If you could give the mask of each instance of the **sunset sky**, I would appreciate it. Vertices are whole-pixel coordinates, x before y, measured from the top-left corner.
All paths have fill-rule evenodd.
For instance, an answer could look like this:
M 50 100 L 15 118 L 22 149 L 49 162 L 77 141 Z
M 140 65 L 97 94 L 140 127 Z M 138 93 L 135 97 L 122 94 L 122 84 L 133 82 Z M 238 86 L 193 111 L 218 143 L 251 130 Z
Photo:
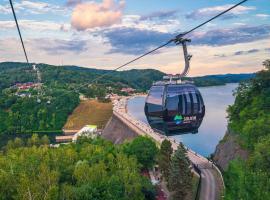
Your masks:
M 74 65 L 92 68 L 105 69 L 113 69 L 135 57 L 169 40 L 179 33 L 184 32 L 240 1 L 240 0 L 123 0 L 116 1 L 112 0 L 95 1 L 79 0 L 31 0 L 27 1 L 13 0 L 30 62 L 43 63 L 58 65 Z M 270 0 L 250 0 L 229 13 L 187 36 L 193 41 L 188 46 L 189 53 L 193 55 L 191 62 L 190 76 L 213 74 L 238 73 L 254 72 L 262 69 L 261 62 L 270 57 Z M 0 0 L 0 62 L 7 61 L 25 61 L 24 56 L 9 4 L 8 0 Z M 180 46 L 171 45 L 133 64 L 124 69 L 137 68 L 135 69 L 154 68 L 169 73 L 180 73 L 183 66 L 183 56 Z

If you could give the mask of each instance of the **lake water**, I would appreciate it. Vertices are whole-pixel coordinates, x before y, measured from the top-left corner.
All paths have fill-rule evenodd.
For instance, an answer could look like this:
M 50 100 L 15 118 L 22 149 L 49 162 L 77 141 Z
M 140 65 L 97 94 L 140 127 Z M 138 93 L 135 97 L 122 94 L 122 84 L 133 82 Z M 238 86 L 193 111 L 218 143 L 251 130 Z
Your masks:
M 229 104 L 230 105 L 234 103 L 233 89 L 234 91 L 239 84 L 228 84 L 224 86 L 216 86 L 199 88 L 204 100 L 206 111 L 205 116 L 197 134 L 189 134 L 170 136 L 174 138 L 178 141 L 182 141 L 186 146 L 199 153 L 202 155 L 207 156 L 214 152 L 216 146 L 223 137 L 226 131 L 227 125 L 227 115 L 226 110 Z M 127 106 L 129 114 L 130 114 L 137 119 L 147 123 L 147 120 L 144 113 L 144 109 L 145 97 L 136 97 L 129 100 Z

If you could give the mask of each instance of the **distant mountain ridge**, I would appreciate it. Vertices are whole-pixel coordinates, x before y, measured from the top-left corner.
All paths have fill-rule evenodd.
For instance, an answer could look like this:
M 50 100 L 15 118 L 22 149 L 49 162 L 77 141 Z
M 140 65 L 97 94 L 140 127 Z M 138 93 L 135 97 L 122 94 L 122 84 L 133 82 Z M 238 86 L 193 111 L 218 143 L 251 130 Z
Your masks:
M 65 83 L 87 83 L 101 75 L 112 71 L 113 70 L 108 70 L 92 68 L 88 68 L 71 65 L 57 66 L 45 64 L 35 64 L 40 68 L 42 75 L 43 81 L 47 83 L 54 81 Z M 162 80 L 165 73 L 154 69 L 130 69 L 132 70 L 118 71 L 114 72 L 107 75 L 101 80 L 99 80 L 99 83 L 107 84 L 112 83 L 121 83 L 124 87 L 124 85 L 132 87 L 139 90 L 148 90 L 154 81 Z M 31 66 L 27 65 L 27 63 L 13 62 L 2 62 L 0 65 L 0 79 L 2 83 L 0 85 L 0 89 L 6 87 L 11 84 L 18 82 L 35 81 L 35 74 L 31 72 Z M 192 80 L 196 86 L 206 86 L 223 85 L 227 83 L 234 83 L 243 81 L 254 77 L 256 75 L 253 73 L 246 74 L 228 74 L 208 75 L 196 77 L 188 77 L 184 80 Z M 12 75 L 9 73 L 15 73 Z M 19 71 L 16 73 L 17 69 Z

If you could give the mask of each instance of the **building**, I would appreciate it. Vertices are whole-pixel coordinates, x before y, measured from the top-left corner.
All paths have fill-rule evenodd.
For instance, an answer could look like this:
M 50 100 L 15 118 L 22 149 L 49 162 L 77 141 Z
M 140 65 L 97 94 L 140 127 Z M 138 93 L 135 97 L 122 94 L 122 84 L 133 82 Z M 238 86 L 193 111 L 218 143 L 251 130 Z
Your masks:
M 18 90 L 27 90 L 27 89 L 40 87 L 42 85 L 39 83 L 28 82 L 26 83 L 15 83 L 17 84 L 13 87 L 20 89 Z
M 62 130 L 64 135 L 73 135 L 77 133 L 77 132 L 81 130 L 68 130 L 64 129 Z
M 122 87 L 121 92 L 131 93 L 135 92 L 135 89 L 128 87 L 130 88 L 123 88 Z
M 77 138 L 83 136 L 91 138 L 93 138 L 97 136 L 97 126 L 95 125 L 87 125 L 84 127 L 78 132 L 73 136 L 72 141 L 75 142 L 76 142 Z
M 54 137 L 57 143 L 76 142 L 78 138 L 78 137 L 83 136 L 90 137 L 88 138 L 93 138 L 97 136 L 97 126 L 95 125 L 87 125 L 82 128 L 83 129 L 77 130 L 63 130 L 64 135 Z
M 55 138 L 57 143 L 64 143 L 71 142 L 73 138 L 73 135 L 65 135 L 61 136 L 56 136 Z

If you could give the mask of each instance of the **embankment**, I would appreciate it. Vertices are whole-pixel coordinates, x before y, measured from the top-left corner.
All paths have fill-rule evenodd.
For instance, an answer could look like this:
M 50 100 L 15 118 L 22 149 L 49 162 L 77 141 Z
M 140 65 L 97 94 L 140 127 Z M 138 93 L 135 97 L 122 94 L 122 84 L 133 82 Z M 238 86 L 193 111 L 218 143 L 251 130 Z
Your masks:
M 139 135 L 133 130 L 126 124 L 115 115 L 113 114 L 111 118 L 108 122 L 103 131 L 101 136 L 106 139 L 111 141 L 115 144 L 119 144 L 124 142 L 126 140 L 131 140 Z

